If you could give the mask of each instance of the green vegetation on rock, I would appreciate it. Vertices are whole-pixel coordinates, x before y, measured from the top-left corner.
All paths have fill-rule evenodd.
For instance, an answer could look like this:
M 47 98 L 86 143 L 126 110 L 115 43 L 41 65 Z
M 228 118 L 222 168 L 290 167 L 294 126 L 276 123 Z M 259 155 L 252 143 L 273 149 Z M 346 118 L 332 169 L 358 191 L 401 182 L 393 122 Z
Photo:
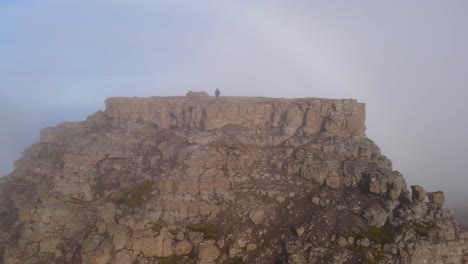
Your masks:
M 365 248 L 361 246 L 357 245 L 352 245 L 350 248 L 350 250 L 354 252 L 355 253 L 363 253 L 365 250 Z
M 160 220 L 156 222 L 151 225 L 151 229 L 155 232 L 159 232 L 163 227 L 167 227 L 168 226 L 167 222 L 164 221 L 164 220 Z
M 363 260 L 358 264 L 377 264 L 380 263 L 376 260 L 372 258 L 367 258 Z
M 172 255 L 172 256 L 160 258 L 159 260 L 159 264 L 177 264 L 178 262 L 178 256 L 174 255 Z
M 370 253 L 372 253 L 372 257 L 367 257 L 363 259 L 360 263 L 361 264 L 377 264 L 381 262 L 381 261 L 385 261 L 386 259 L 383 253 L 379 250 L 374 250 Z
M 148 181 L 144 183 L 127 191 L 119 196 L 116 200 L 116 203 L 120 205 L 125 205 L 133 208 L 141 206 L 145 200 L 145 197 L 150 194 L 151 194 L 152 190 L 152 182 Z
M 426 237 L 429 235 L 429 230 L 435 226 L 436 225 L 432 222 L 427 222 L 425 223 L 413 223 L 411 226 L 413 229 L 419 236 Z
M 177 228 L 173 229 L 168 230 L 169 233 L 173 235 L 176 235 L 181 231 Z
M 194 224 L 187 226 L 187 228 L 193 231 L 199 232 L 203 232 L 206 239 L 207 238 L 214 238 L 214 239 L 218 238 L 218 233 L 217 228 L 214 224 L 208 223 L 197 223 L 199 224 Z
M 345 232 L 343 235 L 343 237 L 347 238 L 352 237 L 355 239 L 361 239 L 366 237 L 365 233 L 359 231 L 352 230 Z
M 368 229 L 369 238 L 374 242 L 383 245 L 392 242 L 394 234 L 396 233 L 396 229 L 389 224 L 388 223 L 381 227 L 369 226 Z

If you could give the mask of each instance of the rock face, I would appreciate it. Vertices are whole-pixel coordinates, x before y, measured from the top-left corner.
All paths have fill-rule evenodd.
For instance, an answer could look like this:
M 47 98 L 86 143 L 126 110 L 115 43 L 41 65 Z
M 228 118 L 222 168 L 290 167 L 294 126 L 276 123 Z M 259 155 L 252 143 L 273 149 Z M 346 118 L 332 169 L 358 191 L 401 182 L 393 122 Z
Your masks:
M 468 233 L 454 222 L 451 212 L 443 207 L 445 198 L 442 192 L 426 192 L 421 186 L 412 186 L 412 195 L 408 190 L 402 174 L 392 170 L 391 163 L 365 135 L 365 105 L 352 100 L 245 98 L 221 97 L 217 100 L 202 93 L 191 92 L 185 97 L 113 98 L 106 100 L 106 110 L 92 115 L 84 122 L 64 124 L 42 130 L 40 142 L 29 147 L 15 164 L 16 170 L 0 182 L 0 263 L 123 263 L 466 263 L 468 256 Z
M 221 102 L 213 101 L 211 97 L 178 99 L 156 98 L 111 98 L 106 101 L 106 113 L 109 117 L 119 120 L 134 121 L 155 124 L 159 129 L 178 128 L 187 128 L 205 130 L 212 130 L 221 128 L 227 125 L 238 125 L 250 128 L 269 130 L 276 130 L 281 129 L 282 135 L 277 138 L 278 143 L 295 133 L 299 129 L 308 135 L 324 132 L 331 135 L 346 136 L 364 136 L 365 127 L 364 123 L 365 119 L 364 104 L 358 103 L 354 100 L 339 100 L 299 99 L 293 100 L 261 98 L 225 99 Z M 272 144 L 276 142 L 264 142 Z
M 412 199 L 414 203 L 423 202 L 425 199 L 427 195 L 427 193 L 424 189 L 423 187 L 416 185 L 412 186 L 411 185 L 412 193 Z

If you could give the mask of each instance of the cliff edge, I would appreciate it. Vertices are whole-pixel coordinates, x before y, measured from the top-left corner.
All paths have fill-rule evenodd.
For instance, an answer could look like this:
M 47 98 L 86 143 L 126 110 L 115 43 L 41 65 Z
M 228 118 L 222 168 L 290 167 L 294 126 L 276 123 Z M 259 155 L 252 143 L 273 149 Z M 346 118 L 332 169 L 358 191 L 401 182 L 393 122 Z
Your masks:
M 468 256 L 468 233 L 458 226 L 449 210 L 444 208 L 444 193 L 428 192 L 421 186 L 412 186 L 409 192 L 402 175 L 392 169 L 391 161 L 381 154 L 379 148 L 365 136 L 365 105 L 352 99 L 340 100 L 309 98 L 290 99 L 235 97 L 216 98 L 199 95 L 183 97 L 112 98 L 106 100 L 106 109 L 90 116 L 83 122 L 62 124 L 42 130 L 40 142 L 29 147 L 15 164 L 15 171 L 0 182 L 0 260 L 6 263 L 307 263 L 466 263 Z

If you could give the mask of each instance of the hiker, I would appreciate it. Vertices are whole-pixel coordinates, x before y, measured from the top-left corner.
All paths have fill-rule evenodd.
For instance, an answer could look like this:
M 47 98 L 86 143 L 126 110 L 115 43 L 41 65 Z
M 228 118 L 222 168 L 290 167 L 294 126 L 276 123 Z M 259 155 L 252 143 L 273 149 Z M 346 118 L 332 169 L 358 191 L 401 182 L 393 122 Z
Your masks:
M 218 98 L 220 94 L 220 91 L 217 87 L 215 91 L 216 98 Z

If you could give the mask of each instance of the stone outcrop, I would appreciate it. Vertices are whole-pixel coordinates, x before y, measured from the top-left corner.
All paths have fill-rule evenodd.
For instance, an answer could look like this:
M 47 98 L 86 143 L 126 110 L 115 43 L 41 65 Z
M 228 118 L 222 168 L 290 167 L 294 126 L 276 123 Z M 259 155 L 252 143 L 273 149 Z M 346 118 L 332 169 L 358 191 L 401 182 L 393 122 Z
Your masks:
M 391 163 L 365 134 L 365 105 L 354 100 L 334 100 L 310 98 L 292 99 L 223 97 L 217 99 L 194 91 L 185 97 L 113 98 L 106 100 L 106 111 L 99 111 L 83 122 L 62 124 L 42 130 L 40 142 L 26 149 L 22 158 L 15 163 L 15 171 L 0 181 L 0 263 L 214 263 L 465 263 L 468 256 L 468 232 L 457 225 L 450 211 L 443 207 L 445 200 L 443 192 L 426 192 L 422 186 L 412 186 L 410 194 L 402 175 L 392 169 Z
M 413 202 L 417 203 L 419 202 L 423 202 L 425 199 L 427 195 L 427 193 L 423 187 L 416 185 L 412 186 L 411 185 L 412 194 L 412 198 Z
M 432 192 L 428 193 L 429 201 L 430 203 L 437 204 L 441 205 L 444 204 L 445 200 L 445 196 L 443 192 L 439 191 L 435 192 Z
M 200 264 L 201 263 L 212 263 L 219 257 L 220 253 L 220 252 L 219 248 L 213 245 L 209 244 L 201 244 L 200 243 L 198 256 Z
M 106 114 L 110 117 L 123 120 L 137 121 L 154 124 L 160 129 L 175 128 L 188 128 L 204 130 L 212 130 L 228 125 L 242 125 L 250 128 L 265 129 L 281 128 L 289 135 L 294 134 L 299 128 L 307 134 L 315 134 L 321 132 L 326 132 L 332 135 L 347 136 L 364 136 L 365 126 L 365 115 L 364 104 L 358 103 L 354 100 L 295 99 L 243 98 L 225 98 L 220 102 L 214 101 L 210 98 L 199 97 L 201 98 L 111 98 L 106 101 Z
M 208 97 L 209 95 L 204 91 L 190 91 L 188 92 L 187 92 L 186 96 L 191 97 Z

